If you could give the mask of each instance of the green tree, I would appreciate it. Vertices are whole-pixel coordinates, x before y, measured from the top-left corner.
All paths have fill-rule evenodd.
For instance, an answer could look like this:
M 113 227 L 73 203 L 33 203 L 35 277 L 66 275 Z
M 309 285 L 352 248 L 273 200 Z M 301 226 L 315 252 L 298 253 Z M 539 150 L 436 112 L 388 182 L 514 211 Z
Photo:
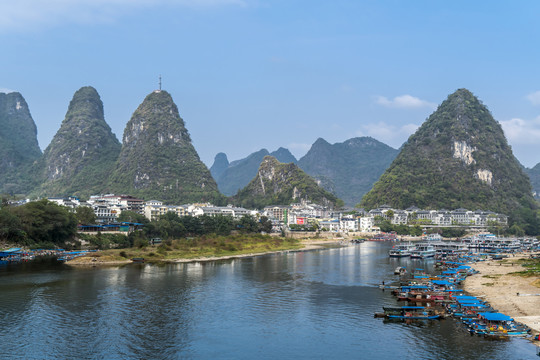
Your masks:
M 243 217 L 239 219 L 236 226 L 241 232 L 246 233 L 254 233 L 258 232 L 258 226 L 257 222 L 252 215 L 244 215 Z
M 234 228 L 234 222 L 232 217 L 230 216 L 219 215 L 214 217 L 215 225 L 214 232 L 218 235 L 225 235 L 223 236 L 229 235 Z
M 23 243 L 26 239 L 26 233 L 22 229 L 22 225 L 19 218 L 11 212 L 9 208 L 2 208 L 0 211 L 0 239 L 8 242 L 19 243 Z
M 410 229 L 410 235 L 415 236 L 421 236 L 423 232 L 421 227 L 418 225 L 416 225 Z
M 125 211 L 122 211 L 117 220 L 120 222 L 130 222 L 146 224 L 150 221 L 145 217 L 145 216 L 133 211 L 127 211 L 129 210 Z
M 51 243 L 57 245 L 62 245 L 76 234 L 77 226 L 77 220 L 74 214 L 64 207 L 43 199 L 43 200 L 32 202 L 16 207 L 11 210 L 14 215 L 18 217 L 21 224 L 21 228 L 27 235 L 27 241 L 39 243 Z
M 525 232 L 519 225 L 515 224 L 511 226 L 509 230 L 510 233 L 516 235 L 514 236 L 520 237 L 525 235 Z
M 75 215 L 77 220 L 79 224 L 94 224 L 96 221 L 96 217 L 94 212 L 92 208 L 91 207 L 83 206 L 78 206 L 75 211 Z
M 203 234 L 203 227 L 201 221 L 199 217 L 189 216 L 184 216 L 180 218 L 183 225 L 184 225 L 187 235 L 194 236 L 198 236 Z
M 265 216 L 261 216 L 261 217 L 259 220 L 259 228 L 260 232 L 271 233 L 272 229 L 272 222 L 269 218 Z M 318 222 L 317 225 L 318 227 Z

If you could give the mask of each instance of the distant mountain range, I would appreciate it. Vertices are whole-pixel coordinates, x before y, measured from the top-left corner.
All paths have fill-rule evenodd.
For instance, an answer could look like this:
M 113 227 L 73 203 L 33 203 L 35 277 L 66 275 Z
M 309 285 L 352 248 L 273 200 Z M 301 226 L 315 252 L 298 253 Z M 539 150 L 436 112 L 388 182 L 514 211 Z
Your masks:
M 280 148 L 272 153 L 262 149 L 242 159 L 230 162 L 224 153 L 218 154 L 210 170 L 201 162 L 172 97 L 165 91 L 154 91 L 145 98 L 126 125 L 122 143 L 118 141 L 105 121 L 102 102 L 97 91 L 91 87 L 83 87 L 74 94 L 60 128 L 42 155 L 38 145 L 36 127 L 24 98 L 18 93 L 0 94 L 0 193 L 45 196 L 87 195 L 112 192 L 133 195 L 149 200 L 154 198 L 168 203 L 209 202 L 219 205 L 232 201 L 247 205 L 287 203 L 301 199 L 337 204 L 340 198 L 348 205 L 356 205 L 361 199 L 361 205 L 369 208 L 387 204 L 401 209 L 412 205 L 428 208 L 479 208 L 512 215 L 516 221 L 534 222 L 536 203 L 531 194 L 533 189 L 540 194 L 540 164 L 531 169 L 524 169 L 513 155 L 500 126 L 493 118 L 486 107 L 466 89 L 461 89 L 450 95 L 398 151 L 370 137 L 353 138 L 341 143 L 330 144 L 320 137 L 298 162 L 288 149 Z M 228 199 L 223 195 L 237 195 Z
M 325 189 L 333 193 L 341 199 L 348 205 L 353 206 L 360 202 L 363 195 L 370 190 L 372 186 L 397 155 L 398 151 L 370 137 L 351 138 L 343 143 L 330 144 L 325 140 L 320 138 L 314 143 L 306 155 L 296 162 L 295 158 L 287 149 L 281 148 L 270 154 L 265 148 L 248 156 L 248 157 L 229 163 L 224 153 L 217 154 L 211 169 L 212 174 L 216 180 L 219 188 L 225 195 L 232 196 L 241 188 L 247 185 L 256 174 L 263 158 L 269 155 L 274 157 L 282 163 L 297 163 L 299 167 L 312 177 Z

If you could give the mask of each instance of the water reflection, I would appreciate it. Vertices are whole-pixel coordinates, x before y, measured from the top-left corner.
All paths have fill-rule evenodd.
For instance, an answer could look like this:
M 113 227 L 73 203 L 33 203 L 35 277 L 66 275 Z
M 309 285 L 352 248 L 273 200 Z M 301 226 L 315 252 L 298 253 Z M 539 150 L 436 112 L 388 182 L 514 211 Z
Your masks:
M 376 286 L 382 281 L 394 279 L 393 271 L 396 266 L 431 268 L 432 263 L 387 258 L 388 244 L 367 242 L 350 247 L 300 253 L 280 254 L 215 262 L 178 264 L 159 266 L 149 264 L 109 268 L 75 269 L 55 264 L 5 269 L 0 269 L 0 342 L 9 358 L 104 358 L 108 359 L 149 358 L 171 359 L 182 358 L 361 358 L 386 359 L 398 356 L 403 359 L 471 359 L 485 357 L 492 359 L 516 359 L 534 356 L 534 346 L 520 339 L 504 342 L 496 342 L 470 336 L 459 323 L 450 319 L 424 323 L 385 322 L 372 316 L 384 305 L 396 305 L 396 299 Z

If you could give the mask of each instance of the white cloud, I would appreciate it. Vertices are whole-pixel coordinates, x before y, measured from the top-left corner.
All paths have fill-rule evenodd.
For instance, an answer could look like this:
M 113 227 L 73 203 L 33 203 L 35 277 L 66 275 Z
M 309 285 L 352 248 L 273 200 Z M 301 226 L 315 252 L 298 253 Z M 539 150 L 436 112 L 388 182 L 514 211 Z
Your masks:
M 376 96 L 376 103 L 383 106 L 387 107 L 396 108 L 425 108 L 423 107 L 432 108 L 436 108 L 436 104 L 430 102 L 407 94 L 403 95 L 397 96 L 392 99 L 388 99 L 387 97 L 381 96 Z
M 356 136 L 370 136 L 382 142 L 391 146 L 398 147 L 402 145 L 408 138 L 411 135 L 418 129 L 419 125 L 413 124 L 407 124 L 399 126 L 394 125 L 383 122 L 376 123 L 363 124 L 360 129 L 356 132 Z
M 0 88 L 0 93 L 4 93 L 8 94 L 9 93 L 15 92 L 15 90 L 13 90 L 5 88 Z
M 534 105 L 540 105 L 540 91 L 536 91 L 526 96 L 527 99 Z
M 0 1 L 0 32 L 17 31 L 27 31 L 63 24 L 87 24 L 112 22 L 134 10 L 167 6 L 177 6 L 197 8 L 211 7 L 225 5 L 246 5 L 246 0 L 46 0 L 17 0 L 15 1 Z
M 525 120 L 518 118 L 514 118 L 510 120 L 504 121 L 500 121 L 502 127 L 508 140 L 511 142 L 522 144 L 538 144 L 540 139 L 540 116 L 532 120 Z

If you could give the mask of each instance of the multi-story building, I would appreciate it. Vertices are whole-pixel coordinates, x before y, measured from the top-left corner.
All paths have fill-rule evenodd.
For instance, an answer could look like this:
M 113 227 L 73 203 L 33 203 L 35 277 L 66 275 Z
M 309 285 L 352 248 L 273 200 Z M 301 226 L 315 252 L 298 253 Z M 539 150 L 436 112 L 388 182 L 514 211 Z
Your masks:
M 161 216 L 169 212 L 174 213 L 179 216 L 185 216 L 189 214 L 187 205 L 164 205 L 160 202 L 155 201 L 151 201 L 146 203 L 144 209 L 144 213 L 145 217 L 152 221 L 157 219 Z
M 274 206 L 268 206 L 263 209 L 263 213 L 268 217 L 272 219 L 275 219 L 284 222 L 288 219 L 289 206 L 281 205 L 276 205 Z
M 107 194 L 105 195 L 94 195 L 90 197 L 89 203 L 104 202 L 110 204 L 117 204 L 123 206 L 126 210 L 135 212 L 142 215 L 144 214 L 144 201 L 129 195 L 121 195 Z

